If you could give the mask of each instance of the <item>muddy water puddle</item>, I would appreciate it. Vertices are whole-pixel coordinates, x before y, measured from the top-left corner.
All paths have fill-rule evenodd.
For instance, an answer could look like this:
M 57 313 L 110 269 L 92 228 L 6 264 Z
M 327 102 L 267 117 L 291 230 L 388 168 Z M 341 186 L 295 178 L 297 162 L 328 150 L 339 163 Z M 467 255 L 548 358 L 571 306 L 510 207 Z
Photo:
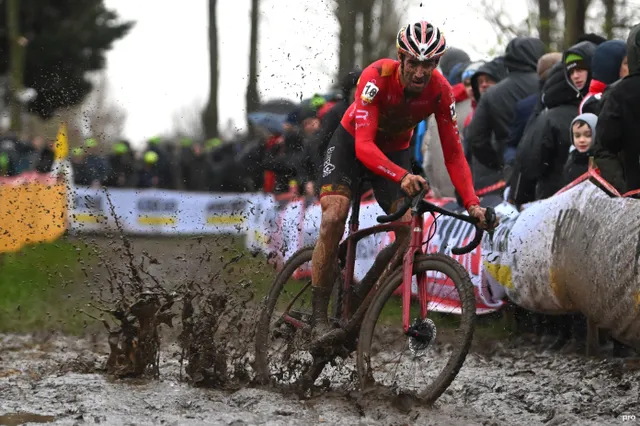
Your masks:
M 180 365 L 173 345 L 163 349 L 160 362 L 160 380 L 109 380 L 101 370 L 106 360 L 108 348 L 85 340 L 55 336 L 42 343 L 29 336 L 3 335 L 0 341 L 0 424 L 29 424 L 44 423 L 66 425 L 100 424 L 109 425 L 182 425 L 211 424 L 234 425 L 302 425 L 313 424 L 388 425 L 422 424 L 427 425 L 613 425 L 634 423 L 623 420 L 623 416 L 640 416 L 640 373 L 623 371 L 617 362 L 593 360 L 581 357 L 537 352 L 532 348 L 498 349 L 490 355 L 471 354 L 451 387 L 432 408 L 404 406 L 394 401 L 359 396 L 341 377 L 350 376 L 343 371 L 329 374 L 335 381 L 333 389 L 305 400 L 266 389 L 251 388 L 229 391 L 195 388 L 180 380 Z M 340 370 L 350 369 L 349 363 Z

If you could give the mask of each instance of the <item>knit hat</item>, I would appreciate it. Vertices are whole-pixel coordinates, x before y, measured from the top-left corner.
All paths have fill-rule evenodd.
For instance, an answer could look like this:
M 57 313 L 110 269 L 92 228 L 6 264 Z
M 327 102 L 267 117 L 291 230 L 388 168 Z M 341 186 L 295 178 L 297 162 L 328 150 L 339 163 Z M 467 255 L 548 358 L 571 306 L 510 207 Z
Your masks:
M 584 58 L 577 54 L 573 53 L 569 53 L 565 59 L 565 63 L 567 70 L 569 73 L 574 69 L 589 70 L 588 64 L 584 60 Z
M 570 152 L 574 150 L 575 146 L 573 143 L 573 127 L 576 122 L 583 122 L 587 124 L 590 128 L 592 133 L 592 144 L 595 140 L 596 134 L 596 130 L 598 118 L 595 114 L 589 113 L 583 113 L 574 118 L 572 121 L 569 129 L 570 133 L 570 138 L 572 145 L 570 148 Z

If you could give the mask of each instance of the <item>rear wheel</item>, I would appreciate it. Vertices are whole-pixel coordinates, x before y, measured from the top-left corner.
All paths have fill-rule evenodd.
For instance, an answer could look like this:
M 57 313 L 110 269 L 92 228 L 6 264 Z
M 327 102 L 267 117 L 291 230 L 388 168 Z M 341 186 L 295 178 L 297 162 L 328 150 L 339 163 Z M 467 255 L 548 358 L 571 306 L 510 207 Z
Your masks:
M 324 364 L 315 363 L 311 354 L 306 351 L 305 347 L 309 337 L 308 333 L 311 316 L 311 261 L 314 247 L 306 247 L 293 254 L 276 277 L 262 309 L 256 332 L 256 345 L 255 366 L 258 379 L 264 384 L 294 385 L 304 379 L 314 381 L 322 371 Z M 342 279 L 337 279 L 334 287 L 329 308 L 330 317 L 336 318 L 340 311 L 342 287 Z
M 472 342 L 475 320 L 475 297 L 473 285 L 468 274 L 460 264 L 451 258 L 441 254 L 417 255 L 414 265 L 414 276 L 422 274 L 426 277 L 428 318 L 422 318 L 418 298 L 412 297 L 410 312 L 410 325 L 421 334 L 419 338 L 407 337 L 402 328 L 402 304 L 400 298 L 392 298 L 393 293 L 402 288 L 402 268 L 398 269 L 380 289 L 374 298 L 364 318 L 359 337 L 357 355 L 357 371 L 362 389 L 385 388 L 397 394 L 410 395 L 425 403 L 432 403 L 446 390 L 461 369 Z M 435 363 L 440 363 L 443 367 L 436 367 Z M 438 305 L 440 299 L 443 303 Z

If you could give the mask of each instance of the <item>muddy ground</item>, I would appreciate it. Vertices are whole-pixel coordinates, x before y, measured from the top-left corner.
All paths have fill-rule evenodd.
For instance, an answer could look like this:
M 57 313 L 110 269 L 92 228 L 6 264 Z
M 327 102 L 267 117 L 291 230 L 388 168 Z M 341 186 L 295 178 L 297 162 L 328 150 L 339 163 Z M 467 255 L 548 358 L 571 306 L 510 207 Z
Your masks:
M 640 372 L 623 369 L 619 362 L 543 352 L 532 345 L 521 342 L 491 342 L 489 348 L 471 353 L 453 384 L 432 408 L 418 407 L 372 396 L 362 397 L 344 378 L 344 371 L 335 379 L 331 389 L 305 400 L 265 388 L 249 387 L 229 391 L 195 388 L 180 379 L 180 349 L 174 341 L 175 332 L 164 332 L 160 362 L 160 379 L 111 379 L 103 371 L 108 353 L 105 334 L 96 333 L 94 337 L 74 338 L 45 333 L 26 336 L 0 335 L 0 425 L 30 422 L 52 422 L 56 424 L 165 424 L 293 425 L 310 424 L 398 425 L 410 424 L 457 425 L 600 425 L 633 424 L 635 420 L 624 420 L 624 415 L 640 416 Z M 211 281 L 227 258 L 237 258 L 240 254 L 238 245 L 224 239 L 133 240 L 136 259 L 145 256 L 155 259 L 147 267 L 167 287 L 188 279 L 207 285 L 228 285 L 237 272 L 228 269 L 239 268 L 245 281 L 257 283 L 267 275 L 266 264 L 243 257 Z M 117 238 L 95 240 L 103 257 L 117 267 L 126 269 Z M 97 266 L 91 273 L 92 286 L 99 287 L 107 273 Z M 478 348 L 486 342 L 476 342 Z

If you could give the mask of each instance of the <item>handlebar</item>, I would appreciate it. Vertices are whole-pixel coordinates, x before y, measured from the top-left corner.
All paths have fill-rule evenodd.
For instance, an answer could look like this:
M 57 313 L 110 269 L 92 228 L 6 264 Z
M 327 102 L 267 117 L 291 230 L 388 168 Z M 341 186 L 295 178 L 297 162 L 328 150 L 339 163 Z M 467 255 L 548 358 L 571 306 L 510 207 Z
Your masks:
M 425 200 L 424 199 L 428 189 L 422 189 L 416 196 L 406 198 L 404 202 L 394 214 L 378 216 L 376 220 L 380 223 L 388 223 L 400 219 L 411 207 L 412 211 L 412 215 L 422 214 L 426 212 L 437 213 L 470 223 L 475 226 L 475 234 L 473 239 L 467 246 L 452 248 L 451 252 L 456 255 L 470 253 L 480 244 L 485 231 L 478 226 L 478 219 L 470 216 L 456 213 L 442 208 Z M 488 224 L 492 225 L 496 220 L 495 210 L 489 206 L 486 210 L 485 217 Z

